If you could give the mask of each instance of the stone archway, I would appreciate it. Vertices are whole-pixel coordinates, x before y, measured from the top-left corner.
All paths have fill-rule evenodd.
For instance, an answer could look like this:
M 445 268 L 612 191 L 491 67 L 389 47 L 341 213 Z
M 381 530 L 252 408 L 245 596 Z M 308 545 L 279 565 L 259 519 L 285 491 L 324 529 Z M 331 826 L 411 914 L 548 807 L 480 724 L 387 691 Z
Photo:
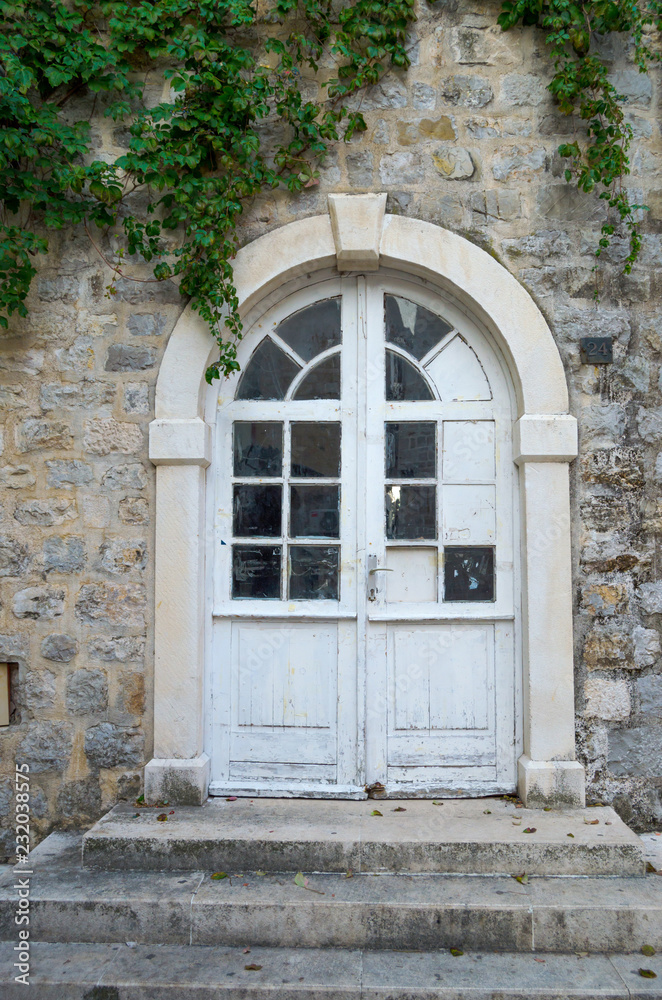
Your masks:
M 517 398 L 518 417 L 513 428 L 515 462 L 520 468 L 522 533 L 523 752 L 518 765 L 518 791 L 527 805 L 583 805 L 585 772 L 575 758 L 568 463 L 577 455 L 576 421 L 568 412 L 568 394 L 562 364 L 550 330 L 533 300 L 505 268 L 470 242 L 430 223 L 385 214 L 386 195 L 329 195 L 329 214 L 302 220 L 277 229 L 242 249 L 235 260 L 235 280 L 242 314 L 286 281 L 334 266 L 340 271 L 374 271 L 384 265 L 427 279 L 452 293 L 486 327 L 507 361 Z M 204 746 L 205 522 L 205 470 L 211 462 L 211 428 L 204 420 L 205 370 L 214 354 L 214 344 L 203 321 L 187 307 L 173 331 L 161 366 L 156 393 L 156 416 L 150 427 L 150 458 L 157 467 L 154 722 L 154 759 L 146 765 L 145 784 L 147 800 L 163 797 L 182 804 L 200 803 L 206 797 L 210 764 Z

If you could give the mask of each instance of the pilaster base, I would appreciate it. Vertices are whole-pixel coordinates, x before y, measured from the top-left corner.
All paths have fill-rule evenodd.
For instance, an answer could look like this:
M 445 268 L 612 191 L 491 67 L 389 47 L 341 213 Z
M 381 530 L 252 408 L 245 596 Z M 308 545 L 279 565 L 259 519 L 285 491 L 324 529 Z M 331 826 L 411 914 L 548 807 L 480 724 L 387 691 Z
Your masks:
M 578 761 L 535 761 L 523 754 L 518 760 L 518 794 L 527 808 L 553 807 L 551 808 L 585 807 L 585 769 Z
M 165 800 L 172 805 L 200 805 L 207 799 L 210 776 L 210 758 L 204 753 L 194 759 L 165 759 L 154 758 L 145 766 L 144 781 L 146 802 L 150 804 Z

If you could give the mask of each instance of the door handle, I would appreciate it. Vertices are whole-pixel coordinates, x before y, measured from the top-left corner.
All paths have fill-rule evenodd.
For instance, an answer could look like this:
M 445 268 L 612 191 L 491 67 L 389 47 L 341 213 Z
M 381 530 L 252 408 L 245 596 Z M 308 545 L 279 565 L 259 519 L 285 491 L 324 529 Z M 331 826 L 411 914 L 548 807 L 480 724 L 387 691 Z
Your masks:
M 372 565 L 368 570 L 368 577 L 367 596 L 369 601 L 373 602 L 377 600 L 378 591 L 375 582 L 371 581 L 371 577 L 380 572 L 394 572 L 393 568 L 376 566 Z M 369 562 L 376 561 L 376 556 L 373 555 L 369 557 Z
M 375 567 L 368 570 L 368 575 L 374 574 L 378 572 L 393 572 L 394 570 L 393 568 L 383 567 Z

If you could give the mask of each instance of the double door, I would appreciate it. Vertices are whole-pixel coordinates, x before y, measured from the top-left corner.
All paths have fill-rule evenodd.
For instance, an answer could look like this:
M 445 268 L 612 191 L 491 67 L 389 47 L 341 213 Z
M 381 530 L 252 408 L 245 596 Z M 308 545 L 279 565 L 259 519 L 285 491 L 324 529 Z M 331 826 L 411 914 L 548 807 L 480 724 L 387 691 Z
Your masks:
M 241 373 L 225 384 L 218 405 L 214 492 L 213 636 L 210 669 L 212 764 L 212 793 L 361 797 L 365 786 L 380 781 L 391 795 L 478 794 L 512 789 L 515 784 L 517 675 L 514 469 L 511 457 L 512 400 L 504 370 L 487 337 L 459 307 L 421 285 L 381 275 L 338 278 L 296 292 L 258 320 L 242 342 Z

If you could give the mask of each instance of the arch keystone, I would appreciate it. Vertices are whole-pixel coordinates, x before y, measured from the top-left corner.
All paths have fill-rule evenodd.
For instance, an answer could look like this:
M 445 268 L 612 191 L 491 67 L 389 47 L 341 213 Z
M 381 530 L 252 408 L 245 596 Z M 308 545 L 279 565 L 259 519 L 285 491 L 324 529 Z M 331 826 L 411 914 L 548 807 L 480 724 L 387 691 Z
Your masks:
M 335 242 L 337 266 L 339 271 L 359 270 L 376 271 L 379 267 L 379 252 L 386 205 L 386 193 L 357 195 L 339 194 L 328 194 L 328 204 L 333 236 Z

